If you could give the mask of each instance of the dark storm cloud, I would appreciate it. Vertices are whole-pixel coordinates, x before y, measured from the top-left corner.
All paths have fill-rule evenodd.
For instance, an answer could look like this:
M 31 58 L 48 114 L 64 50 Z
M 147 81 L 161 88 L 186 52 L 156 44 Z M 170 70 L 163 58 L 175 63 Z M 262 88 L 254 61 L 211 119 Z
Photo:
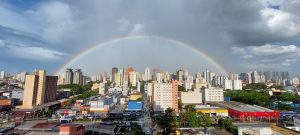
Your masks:
M 237 46 L 244 49 L 250 46 L 262 46 L 279 42 L 284 45 L 285 42 L 293 41 L 299 38 L 300 28 L 298 7 L 300 3 L 294 0 L 288 2 L 275 0 L 170 0 L 154 0 L 150 1 L 134 0 L 129 1 L 113 0 L 96 0 L 84 1 L 74 0 L 72 1 L 45 1 L 32 5 L 27 8 L 22 7 L 22 12 L 13 12 L 18 7 L 12 8 L 9 6 L 2 6 L 0 16 L 1 22 L 5 27 L 18 28 L 30 33 L 36 33 L 48 42 L 45 46 L 54 50 L 62 50 L 69 54 L 77 53 L 86 48 L 92 45 L 109 40 L 116 37 L 132 35 L 149 35 L 162 36 L 176 39 L 192 45 L 200 50 L 204 51 L 217 61 L 232 71 L 239 71 L 248 69 L 238 64 L 245 60 L 236 58 L 242 54 L 230 53 L 232 48 Z M 249 64 L 258 63 L 254 60 L 246 60 Z M 270 4 L 280 7 L 279 9 L 270 8 Z M 23 24 L 18 22 L 14 22 L 14 20 L 22 20 Z M 8 19 L 4 19 L 8 16 L 12 16 Z M 13 35 L 11 37 L 18 37 Z M 264 58 L 269 59 L 269 57 Z

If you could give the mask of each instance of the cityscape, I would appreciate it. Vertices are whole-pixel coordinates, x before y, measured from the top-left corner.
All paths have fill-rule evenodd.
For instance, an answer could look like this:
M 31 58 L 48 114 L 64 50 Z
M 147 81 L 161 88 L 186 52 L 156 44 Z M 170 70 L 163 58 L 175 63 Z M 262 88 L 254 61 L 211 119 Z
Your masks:
M 0 135 L 300 135 L 300 74 L 299 70 L 300 42 L 300 15 L 298 11 L 300 0 L 238 0 L 194 0 L 184 1 L 180 0 L 148 1 L 141 0 L 123 1 L 109 0 L 70 1 L 48 0 L 41 1 L 29 0 L 1 0 L 0 6 Z

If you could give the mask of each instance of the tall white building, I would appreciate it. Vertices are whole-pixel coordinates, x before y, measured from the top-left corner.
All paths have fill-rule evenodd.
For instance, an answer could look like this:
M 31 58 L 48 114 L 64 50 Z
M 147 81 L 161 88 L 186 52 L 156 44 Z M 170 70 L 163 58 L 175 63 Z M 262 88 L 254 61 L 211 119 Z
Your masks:
M 151 96 L 150 97 L 152 96 L 153 87 L 152 83 L 149 83 L 144 85 L 146 85 L 145 89 L 146 87 L 147 91 L 147 96 Z
M 178 70 L 176 74 L 177 78 L 177 80 L 178 80 L 180 85 L 183 84 L 184 80 L 184 72 L 181 68 L 180 70 Z
M 242 80 L 232 80 L 233 84 L 233 88 L 232 86 L 233 90 L 242 90 Z
M 201 90 L 202 92 L 202 98 L 204 103 L 211 102 L 215 102 L 224 101 L 224 92 L 223 88 L 213 87 L 209 87 L 211 88 L 205 88 Z
M 242 90 L 242 80 L 237 79 L 233 80 L 231 80 L 227 78 L 225 78 L 224 81 L 223 87 L 224 89 L 237 90 Z
M 294 77 L 293 79 L 292 77 L 291 83 L 293 86 L 297 86 L 300 85 L 300 82 L 298 77 Z
M 156 80 L 158 83 L 162 83 L 163 78 L 162 77 L 162 73 L 156 73 Z
M 234 81 L 227 79 L 229 78 L 225 78 L 223 82 L 224 82 L 223 87 L 224 89 L 228 89 L 232 90 L 233 88 L 233 83 L 232 82 Z
M 66 69 L 65 74 L 65 78 L 64 76 L 65 80 L 65 84 L 73 84 L 73 74 L 74 76 L 73 71 L 72 69 Z
M 163 111 L 167 109 L 167 108 L 171 108 L 178 112 L 178 82 L 173 80 L 172 83 L 161 83 L 153 82 L 153 89 L 152 93 L 153 103 L 153 110 L 156 111 Z
M 170 76 L 169 72 L 164 72 L 163 77 L 163 82 L 169 82 L 171 80 L 171 76 Z
M 6 76 L 6 71 L 0 71 L 0 79 L 4 79 Z
M 81 69 L 75 69 L 74 73 L 73 82 L 74 84 L 83 85 L 83 77 Z
M 259 83 L 260 81 L 260 77 L 257 72 L 258 71 L 253 71 L 251 74 L 251 82 L 254 83 Z
M 129 75 L 129 81 L 132 87 L 136 87 L 137 80 L 137 76 L 136 72 L 132 71 L 134 72 L 130 72 Z
M 145 70 L 145 74 L 144 81 L 148 81 L 152 79 L 151 70 L 151 69 L 147 67 Z
M 191 90 L 193 87 L 193 83 L 194 85 L 193 80 L 193 76 L 188 76 L 185 82 L 185 90 Z

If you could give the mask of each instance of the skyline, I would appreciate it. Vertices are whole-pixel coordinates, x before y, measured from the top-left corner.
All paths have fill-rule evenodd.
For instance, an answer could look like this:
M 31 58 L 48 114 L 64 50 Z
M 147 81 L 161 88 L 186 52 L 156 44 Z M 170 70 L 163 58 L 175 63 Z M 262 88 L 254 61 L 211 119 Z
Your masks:
M 161 37 L 175 40 L 189 45 L 197 50 L 206 53 L 206 58 L 199 54 L 186 53 L 194 51 L 166 42 L 154 41 L 150 39 L 137 40 L 130 44 L 126 39 L 120 40 L 109 47 L 104 47 L 95 51 L 101 52 L 96 55 L 87 53 L 85 57 L 93 55 L 98 57 L 84 63 L 76 60 L 73 68 L 92 64 L 97 69 L 81 68 L 85 71 L 109 71 L 112 66 L 122 67 L 133 66 L 140 70 L 146 67 L 155 67 L 170 71 L 181 68 L 194 72 L 207 68 L 213 70 L 218 69 L 218 64 L 230 73 L 238 73 L 253 70 L 290 71 L 298 74 L 300 65 L 298 59 L 300 55 L 299 43 L 300 29 L 300 15 L 297 11 L 297 5 L 300 5 L 299 1 L 264 0 L 250 1 L 231 1 L 225 2 L 216 0 L 212 1 L 174 1 L 170 2 L 152 1 L 134 1 L 130 3 L 118 1 L 89 1 L 84 3 L 77 1 L 33 1 L 5 0 L 0 2 L 0 27 L 0 69 L 15 73 L 35 69 L 47 69 L 50 73 L 54 73 L 72 59 L 85 50 L 99 44 L 109 42 L 120 37 L 133 37 L 137 36 L 154 37 Z M 154 51 L 164 51 L 153 58 Z M 148 56 L 145 50 L 154 50 Z M 105 58 L 111 58 L 113 62 L 107 62 Z M 151 62 L 141 64 L 143 59 Z M 209 59 L 213 60 L 216 64 L 212 64 Z M 113 58 L 110 53 L 116 53 Z M 185 55 L 178 55 L 183 51 Z M 132 63 L 127 63 L 129 58 Z

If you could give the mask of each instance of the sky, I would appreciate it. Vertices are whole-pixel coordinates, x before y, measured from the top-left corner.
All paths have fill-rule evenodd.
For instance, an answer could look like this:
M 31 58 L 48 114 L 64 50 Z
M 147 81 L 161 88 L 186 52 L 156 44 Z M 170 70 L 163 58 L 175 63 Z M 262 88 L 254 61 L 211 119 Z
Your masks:
M 85 50 L 93 46 L 108 42 L 119 37 L 127 37 L 139 35 L 161 37 L 177 40 L 193 47 L 203 52 L 230 73 L 246 72 L 252 70 L 290 71 L 299 74 L 300 38 L 300 13 L 298 9 L 300 5 L 300 0 L 187 0 L 132 0 L 128 1 L 116 0 L 91 0 L 87 1 L 75 0 L 67 0 L 63 1 L 49 0 L 38 1 L 34 0 L 0 0 L 0 69 L 15 73 L 23 71 L 31 71 L 35 69 L 45 69 L 53 74 L 69 61 Z M 111 67 L 116 66 L 121 67 L 132 66 L 140 70 L 148 66 L 174 71 L 177 67 L 195 71 L 207 68 L 212 69 L 217 68 L 205 57 L 201 56 L 194 52 L 190 53 L 190 48 L 179 46 L 172 42 L 152 41 L 148 39 L 140 39 L 136 41 L 119 41 L 108 47 L 98 48 L 71 65 L 75 67 L 83 67 L 83 71 L 92 74 L 104 71 L 109 72 Z M 152 50 L 151 54 L 147 50 Z

